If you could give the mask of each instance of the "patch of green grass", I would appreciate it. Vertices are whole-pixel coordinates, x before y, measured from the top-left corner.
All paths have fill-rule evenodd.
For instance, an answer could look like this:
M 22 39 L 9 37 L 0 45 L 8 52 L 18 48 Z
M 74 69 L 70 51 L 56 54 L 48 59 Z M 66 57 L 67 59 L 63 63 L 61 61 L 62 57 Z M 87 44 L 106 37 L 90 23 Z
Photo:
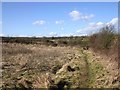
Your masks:
M 96 80 L 96 76 L 102 72 L 103 71 L 103 67 L 99 64 L 97 63 L 93 63 L 88 67 L 90 67 L 89 72 L 89 84 L 90 88 L 92 86 L 94 86 Z
M 91 54 L 87 53 L 85 53 L 87 56 L 86 55 L 88 64 L 89 65 L 88 74 L 89 75 L 88 82 L 90 88 L 95 88 L 102 87 L 106 87 L 105 84 L 106 80 L 105 76 L 107 73 L 107 72 L 102 65 L 98 62 L 92 60 L 93 56 L 92 58 Z

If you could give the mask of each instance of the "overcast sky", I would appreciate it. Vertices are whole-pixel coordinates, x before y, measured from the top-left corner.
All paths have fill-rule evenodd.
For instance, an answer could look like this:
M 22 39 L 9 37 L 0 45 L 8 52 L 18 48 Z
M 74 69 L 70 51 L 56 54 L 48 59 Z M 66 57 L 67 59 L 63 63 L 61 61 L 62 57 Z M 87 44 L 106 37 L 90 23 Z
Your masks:
M 105 25 L 112 24 L 116 26 L 117 28 L 118 18 L 118 3 L 116 2 L 102 2 L 104 3 L 98 2 L 73 2 L 48 2 L 36 2 L 38 3 L 32 2 L 21 2 L 11 3 L 6 2 L 2 3 L 2 22 L 0 19 L 0 24 L 4 25 L 3 26 L 3 30 L 1 34 L 1 35 L 10 36 L 62 36 L 77 35 L 77 36 L 84 35 L 88 35 L 96 32 L 102 27 Z

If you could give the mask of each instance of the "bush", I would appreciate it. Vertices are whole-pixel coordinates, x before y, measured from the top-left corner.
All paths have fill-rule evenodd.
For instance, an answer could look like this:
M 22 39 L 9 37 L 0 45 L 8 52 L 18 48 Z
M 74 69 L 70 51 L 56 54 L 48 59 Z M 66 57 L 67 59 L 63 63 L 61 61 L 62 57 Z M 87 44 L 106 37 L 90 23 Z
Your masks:
M 62 40 L 60 40 L 59 38 L 58 43 L 60 45 L 67 45 L 69 43 L 65 40 L 60 39 Z
M 94 34 L 90 37 L 91 47 L 93 47 L 93 49 L 96 49 L 99 50 L 97 49 L 102 50 L 106 50 L 110 49 L 113 43 L 115 34 L 114 32 L 115 30 L 114 26 L 110 25 L 111 26 L 106 26 L 102 28 L 101 28 L 99 33 Z

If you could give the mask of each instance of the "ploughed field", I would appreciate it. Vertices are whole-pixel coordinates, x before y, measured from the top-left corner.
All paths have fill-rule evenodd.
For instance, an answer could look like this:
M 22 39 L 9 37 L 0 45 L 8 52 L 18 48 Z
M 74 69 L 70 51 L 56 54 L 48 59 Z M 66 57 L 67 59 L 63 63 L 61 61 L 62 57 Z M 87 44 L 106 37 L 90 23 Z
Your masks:
M 71 88 L 78 88 L 76 89 L 83 88 L 117 88 L 119 82 L 115 79 L 113 78 L 118 78 L 117 75 L 117 71 L 113 72 L 111 72 L 101 63 L 103 58 L 97 56 L 92 52 L 88 50 L 84 50 L 81 48 L 69 46 L 48 46 L 37 44 L 29 44 L 9 43 L 3 43 L 2 46 L 2 82 L 3 80 L 2 87 L 3 89 L 7 88 L 11 88 L 15 89 L 20 88 L 57 88 L 61 90 L 64 88 L 70 89 Z M 110 73 L 114 73 L 114 75 L 112 74 Z

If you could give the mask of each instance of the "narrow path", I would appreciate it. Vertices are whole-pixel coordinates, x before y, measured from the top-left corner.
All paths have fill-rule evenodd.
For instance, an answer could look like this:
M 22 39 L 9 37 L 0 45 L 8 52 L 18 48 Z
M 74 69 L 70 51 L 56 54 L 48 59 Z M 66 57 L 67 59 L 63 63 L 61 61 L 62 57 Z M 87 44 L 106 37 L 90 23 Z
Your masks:
M 87 87 L 89 87 L 89 83 L 90 75 L 89 76 L 90 72 L 90 67 L 88 62 L 88 58 L 87 54 L 83 51 L 81 51 L 83 57 L 85 62 L 85 68 L 87 76 L 86 81 Z
M 112 73 L 113 70 L 109 68 L 111 67 L 113 66 L 110 66 L 107 68 L 109 64 L 113 63 L 115 62 L 107 62 L 109 61 L 108 58 L 103 58 L 103 56 L 98 54 L 97 56 L 94 52 L 93 52 L 90 50 L 84 50 L 83 52 L 83 56 L 86 63 L 86 69 L 88 73 L 87 75 L 88 77 L 87 84 L 88 82 L 88 87 L 91 88 L 117 88 L 119 84 L 117 77 L 118 77 L 118 73 L 116 72 Z
M 88 61 L 87 54 L 84 53 L 83 50 L 78 50 L 78 51 L 73 59 L 68 63 L 67 63 L 64 65 L 63 66 L 56 74 L 57 75 L 53 76 L 55 81 L 55 84 L 57 84 L 62 81 L 64 81 L 70 84 L 65 86 L 71 88 L 85 88 L 89 87 L 89 65 Z M 73 71 L 69 71 L 68 68 L 69 66 L 72 70 L 73 68 Z
M 55 81 L 55 84 L 57 84 L 62 81 L 65 82 L 69 83 L 69 85 L 63 85 L 69 88 L 95 88 L 110 87 L 109 85 L 111 85 L 107 76 L 110 74 L 106 72 L 108 71 L 103 67 L 101 63 L 97 61 L 96 56 L 92 55 L 94 54 L 88 50 L 86 50 L 78 49 L 78 52 L 76 53 L 74 58 L 68 63 L 64 64 L 62 68 L 57 72 L 55 76 L 53 76 Z M 69 71 L 68 68 L 69 67 L 73 69 L 73 71 Z

